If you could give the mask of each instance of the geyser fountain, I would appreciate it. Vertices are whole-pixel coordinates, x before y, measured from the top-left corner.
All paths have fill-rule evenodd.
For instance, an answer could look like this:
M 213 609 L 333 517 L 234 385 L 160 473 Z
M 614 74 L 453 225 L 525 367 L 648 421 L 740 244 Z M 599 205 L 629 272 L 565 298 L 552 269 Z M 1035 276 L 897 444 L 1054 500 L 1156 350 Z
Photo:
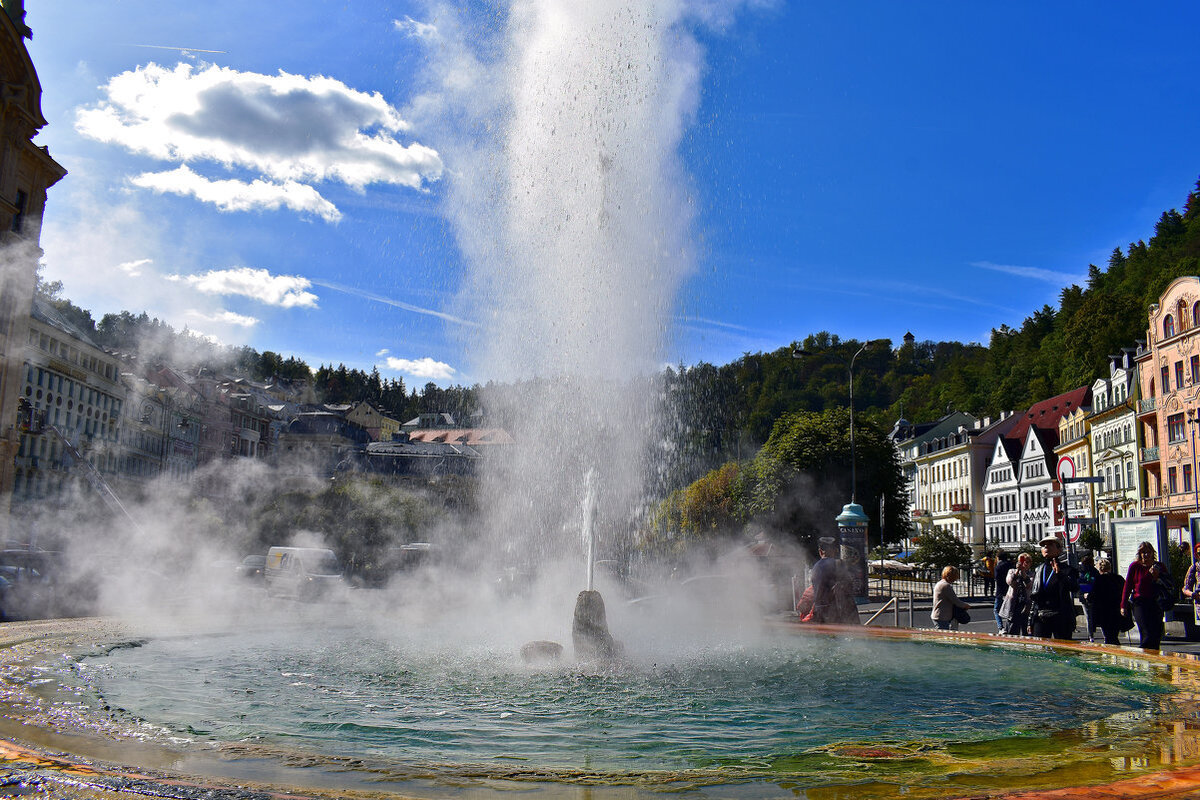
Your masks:
M 636 606 L 604 582 L 605 605 L 589 578 L 572 617 L 569 600 L 579 589 L 580 527 L 614 544 L 636 514 L 657 464 L 646 455 L 657 438 L 657 409 L 647 376 L 660 364 L 676 293 L 690 268 L 688 187 L 676 150 L 698 95 L 699 47 L 688 33 L 690 6 L 674 2 L 516 2 L 508 13 L 505 56 L 485 70 L 496 96 L 450 115 L 462 120 L 476 107 L 499 112 L 480 141 L 440 147 L 463 177 L 447 199 L 472 270 L 463 316 L 478 319 L 477 374 L 517 382 L 508 399 L 488 411 L 511 422 L 521 444 L 502 468 L 486 476 L 480 530 L 491 546 L 487 567 L 532 569 L 528 596 L 512 599 L 486 593 L 480 575 L 432 607 L 376 604 L 359 597 L 343 608 L 242 602 L 240 618 L 170 626 L 79 621 L 4 627 L 4 736 L 24 743 L 0 748 L 11 776 L 48 794 L 237 797 L 286 792 L 292 795 L 474 797 L 517 791 L 628 798 L 670 793 L 701 797 L 934 797 L 1114 781 L 1135 797 L 1139 777 L 1196 760 L 1197 673 L 1183 664 L 1099 647 L 1059 646 L 914 632 L 898 642 L 866 629 L 764 630 L 745 581 L 706 581 Z M 569 625 L 583 663 L 523 664 L 520 643 L 564 638 Z M 616 661 L 609 619 L 626 649 Z

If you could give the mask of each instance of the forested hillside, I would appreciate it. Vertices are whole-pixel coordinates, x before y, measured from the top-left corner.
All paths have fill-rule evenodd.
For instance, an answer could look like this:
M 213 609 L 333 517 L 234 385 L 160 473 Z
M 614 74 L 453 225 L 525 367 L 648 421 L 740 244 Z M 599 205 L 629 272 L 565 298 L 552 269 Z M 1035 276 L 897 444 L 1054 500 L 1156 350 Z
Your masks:
M 1145 337 L 1148 310 L 1171 281 L 1180 276 L 1200 274 L 1200 181 L 1179 210 L 1163 212 L 1150 238 L 1114 250 L 1105 266 L 1088 265 L 1087 286 L 1069 286 L 1061 292 L 1059 306 L 1037 309 L 1017 328 L 995 328 L 987 345 L 926 341 L 902 342 L 903 330 L 894 339 L 871 343 L 859 356 L 855 366 L 855 408 L 864 421 L 885 432 L 900 415 L 917 422 L 935 419 L 951 408 L 986 416 L 1025 408 L 1039 400 L 1088 383 L 1106 372 L 1107 356 Z M 721 367 L 705 363 L 664 370 L 661 389 L 667 405 L 667 431 L 659 489 L 664 495 L 727 463 L 748 460 L 768 441 L 777 422 L 786 414 L 844 408 L 848 401 L 846 364 L 864 343 L 822 331 L 768 353 L 749 353 Z M 225 348 L 140 313 L 107 314 L 96 324 L 89 313 L 61 297 L 61 283 L 39 283 L 39 292 L 103 347 L 182 367 L 213 366 L 257 379 L 312 378 L 318 400 L 335 403 L 371 399 L 404 421 L 423 411 L 451 411 L 460 420 L 489 405 L 489 398 L 519 387 L 497 385 L 442 388 L 429 382 L 419 391 L 407 389 L 400 378 L 382 380 L 378 372 L 322 365 L 314 372 L 303 360 L 245 347 Z M 511 427 L 520 421 L 496 418 L 484 423 Z M 655 391 L 657 387 L 640 383 L 638 391 Z M 797 348 L 807 354 L 794 359 Z
M 1186 199 L 1182 212 L 1172 210 L 1162 213 L 1151 238 L 1113 251 L 1106 266 L 1088 265 L 1087 287 L 1071 286 L 1061 291 L 1059 307 L 1037 309 L 1016 329 L 1005 325 L 993 330 L 987 346 L 949 342 L 916 341 L 907 345 L 893 339 L 868 347 L 855 361 L 855 410 L 885 429 L 901 416 L 917 422 L 936 419 L 951 409 L 992 416 L 1002 411 L 1020 411 L 1037 401 L 1088 383 L 1107 373 L 1107 357 L 1145 337 L 1148 311 L 1171 281 L 1182 275 L 1200 275 L 1200 181 Z M 665 377 L 674 408 L 677 435 L 687 459 L 682 459 L 675 477 L 681 486 L 729 461 L 747 458 L 766 442 L 776 421 L 786 412 L 816 411 L 848 405 L 847 362 L 864 343 L 821 331 L 770 353 L 747 353 L 734 362 L 719 367 L 705 363 L 669 370 Z M 796 360 L 792 354 L 797 348 L 810 354 Z

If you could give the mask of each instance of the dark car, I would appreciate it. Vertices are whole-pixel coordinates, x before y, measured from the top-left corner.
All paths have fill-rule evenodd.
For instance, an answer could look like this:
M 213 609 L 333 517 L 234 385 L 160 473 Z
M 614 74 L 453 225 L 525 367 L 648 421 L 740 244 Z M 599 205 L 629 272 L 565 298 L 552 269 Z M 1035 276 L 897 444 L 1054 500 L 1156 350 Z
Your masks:
M 236 574 L 241 578 L 255 582 L 260 583 L 265 581 L 265 575 L 266 555 L 248 555 L 236 566 Z
M 7 549 L 0 552 L 0 616 L 6 620 L 16 620 L 45 618 L 59 615 L 56 601 L 59 588 L 51 577 L 55 574 L 59 553 L 22 549 Z

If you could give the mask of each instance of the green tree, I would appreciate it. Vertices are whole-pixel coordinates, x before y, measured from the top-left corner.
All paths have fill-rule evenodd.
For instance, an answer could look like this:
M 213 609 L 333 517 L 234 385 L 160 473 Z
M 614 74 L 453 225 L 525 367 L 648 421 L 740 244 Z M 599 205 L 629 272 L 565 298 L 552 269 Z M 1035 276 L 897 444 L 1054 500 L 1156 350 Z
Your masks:
M 1105 538 L 1096 527 L 1086 527 L 1080 535 L 1079 544 L 1080 548 L 1086 550 L 1094 552 L 1104 549 L 1106 543 Z
M 848 503 L 851 486 L 851 450 L 849 442 L 849 410 L 835 407 L 821 412 L 785 413 L 776 424 L 769 439 L 747 471 L 746 479 L 740 483 L 742 519 L 760 518 L 808 543 L 829 533 L 844 504 Z M 910 525 L 902 512 L 907 506 L 907 487 L 896 450 L 878 425 L 869 419 L 855 418 L 856 483 L 854 494 L 871 519 L 868 536 L 879 542 L 879 521 L 873 511 L 885 497 L 886 531 L 891 541 L 901 539 Z
M 939 571 L 946 566 L 962 567 L 969 564 L 971 559 L 971 547 L 946 530 L 935 527 L 931 532 L 921 534 L 916 540 L 917 545 L 910 559 L 914 563 L 925 564 Z

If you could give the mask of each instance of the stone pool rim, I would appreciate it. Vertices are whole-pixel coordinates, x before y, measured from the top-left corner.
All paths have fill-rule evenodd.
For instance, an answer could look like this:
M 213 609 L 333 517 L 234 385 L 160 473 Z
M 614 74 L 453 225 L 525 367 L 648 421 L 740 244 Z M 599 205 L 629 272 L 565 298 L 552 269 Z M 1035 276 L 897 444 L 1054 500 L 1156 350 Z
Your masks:
M 149 795 L 166 798 L 237 798 L 400 797 L 421 796 L 421 792 L 319 786 L 319 782 L 264 779 L 243 780 L 224 774 L 205 774 L 202 764 L 218 762 L 214 757 L 178 757 L 178 767 L 147 764 L 155 759 L 127 759 L 126 753 L 169 752 L 165 746 L 106 739 L 94 733 L 55 730 L 29 723 L 15 710 L 14 696 L 30 690 L 12 682 L 6 673 L 0 734 L 0 777 L 10 783 L 47 788 L 59 796 L 131 798 Z M 165 636 L 216 634 L 229 629 L 224 626 L 144 626 L 110 618 L 78 618 L 74 619 L 0 623 L 0 665 L 26 664 L 80 654 L 143 639 Z M 898 628 L 802 624 L 787 620 L 769 620 L 770 629 L 794 634 L 1039 649 L 1068 653 L 1103 654 L 1200 673 L 1200 657 L 1191 654 L 1151 651 L 1079 641 L 1052 641 L 969 632 Z M 938 797 L 1053 798 L 1168 798 L 1200 795 L 1200 763 L 1145 772 L 1106 784 L 1027 789 L 968 790 L 959 794 L 945 793 Z M 539 793 L 576 792 L 583 786 L 551 784 L 525 787 Z M 444 797 L 457 794 L 453 787 L 426 794 Z M 79 742 L 77 747 L 64 746 L 63 742 Z

